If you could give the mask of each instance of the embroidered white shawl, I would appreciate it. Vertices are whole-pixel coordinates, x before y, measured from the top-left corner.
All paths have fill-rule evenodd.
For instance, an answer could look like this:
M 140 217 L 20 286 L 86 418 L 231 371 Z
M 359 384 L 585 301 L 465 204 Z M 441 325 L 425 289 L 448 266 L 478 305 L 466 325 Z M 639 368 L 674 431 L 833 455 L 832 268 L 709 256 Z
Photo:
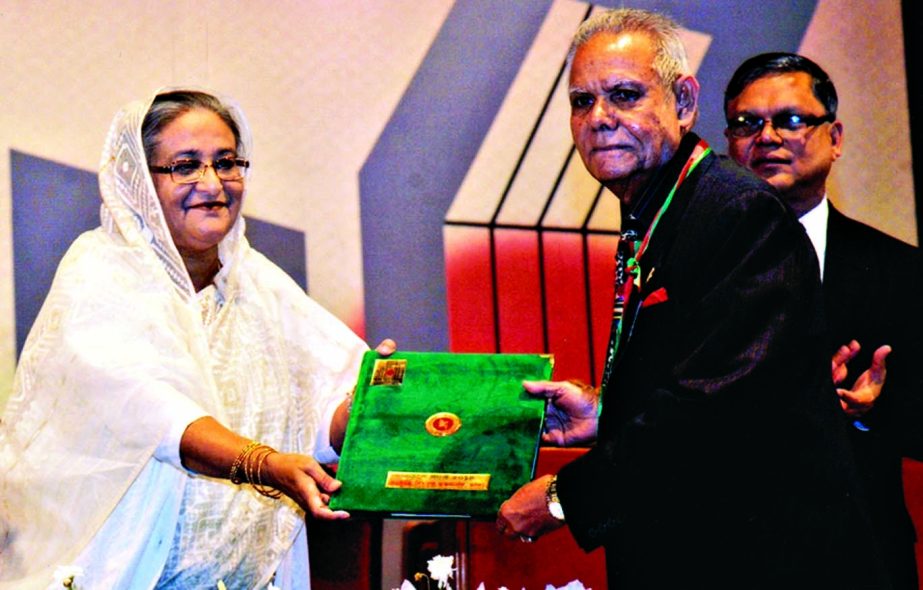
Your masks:
M 144 157 L 140 129 L 151 100 L 129 104 L 115 118 L 106 141 L 100 169 L 101 227 L 79 236 L 61 262 L 49 294 L 25 344 L 0 430 L 0 588 L 43 588 L 52 582 L 54 567 L 72 563 L 105 525 L 108 534 L 125 535 L 118 562 L 98 567 L 145 567 L 156 577 L 164 566 L 169 572 L 206 565 L 198 574 L 213 587 L 220 577 L 242 587 L 263 586 L 303 525 L 303 516 L 290 501 L 272 501 L 226 481 L 194 476 L 151 457 L 173 421 L 167 400 L 191 401 L 234 431 L 284 451 L 309 453 L 328 461 L 335 457 L 331 449 L 315 446 L 320 420 L 352 385 L 365 345 L 342 323 L 311 300 L 284 272 L 248 246 L 241 217 L 218 248 L 223 267 L 215 281 L 223 305 L 207 324 L 185 267 L 170 237 Z M 148 516 L 114 523 L 121 501 L 132 494 L 144 494 Z M 151 550 L 154 520 L 165 521 L 181 534 L 162 539 L 173 551 Z M 242 132 L 240 156 L 251 158 L 249 129 L 241 111 L 225 100 Z M 95 573 L 88 571 L 82 582 L 91 588 Z

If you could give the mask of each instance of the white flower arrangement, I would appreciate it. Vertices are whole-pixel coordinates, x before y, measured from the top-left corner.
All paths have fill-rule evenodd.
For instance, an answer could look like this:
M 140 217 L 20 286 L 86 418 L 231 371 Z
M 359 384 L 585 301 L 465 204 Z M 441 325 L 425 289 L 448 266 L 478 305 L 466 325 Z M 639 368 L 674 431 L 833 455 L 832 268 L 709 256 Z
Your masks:
M 426 590 L 430 590 L 430 582 L 436 581 L 438 590 L 454 590 L 448 581 L 455 574 L 454 556 L 437 555 L 427 562 L 428 575 L 421 573 L 415 573 L 414 580 L 418 582 L 426 578 Z M 573 580 L 564 586 L 558 587 L 548 583 L 543 590 L 592 590 L 591 588 L 587 588 L 578 580 Z M 420 590 L 405 578 L 399 588 L 392 590 Z M 477 590 L 487 590 L 483 582 L 478 585 Z M 496 590 L 509 590 L 504 585 Z
M 449 578 L 452 578 L 454 571 L 454 556 L 449 556 L 437 555 L 428 561 L 428 570 L 432 579 L 438 583 L 437 587 L 441 590 L 449 588 Z

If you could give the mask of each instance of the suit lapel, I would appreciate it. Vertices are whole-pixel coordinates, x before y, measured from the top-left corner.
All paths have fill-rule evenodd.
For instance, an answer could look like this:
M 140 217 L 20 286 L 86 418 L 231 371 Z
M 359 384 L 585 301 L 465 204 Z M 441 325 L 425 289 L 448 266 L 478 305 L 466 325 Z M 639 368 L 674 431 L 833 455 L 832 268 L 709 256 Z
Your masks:
M 669 298 L 669 288 L 667 275 L 664 271 L 663 265 L 677 234 L 679 221 L 683 218 L 693 191 L 700 177 L 713 163 L 715 156 L 710 154 L 691 174 L 685 183 L 679 187 L 670 208 L 660 222 L 647 252 L 641 260 L 640 286 L 626 311 L 624 332 L 621 346 L 626 347 L 631 337 L 638 318 L 644 312 L 643 303 L 654 292 L 662 289 Z
M 851 325 L 851 318 L 872 313 L 873 298 L 866 296 L 855 287 L 875 278 L 869 271 L 873 266 L 872 254 L 852 235 L 851 221 L 831 205 L 828 221 L 823 290 L 829 326 L 838 326 Z M 844 343 L 832 343 L 838 345 Z

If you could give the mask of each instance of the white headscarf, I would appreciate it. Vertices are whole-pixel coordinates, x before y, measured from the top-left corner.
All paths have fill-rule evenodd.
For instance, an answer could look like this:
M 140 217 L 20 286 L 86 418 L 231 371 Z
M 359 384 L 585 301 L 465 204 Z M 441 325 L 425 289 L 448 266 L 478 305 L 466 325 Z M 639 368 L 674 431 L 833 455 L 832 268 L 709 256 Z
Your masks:
M 174 422 L 174 403 L 195 404 L 236 432 L 286 451 L 312 453 L 330 461 L 333 450 L 316 446 L 316 434 L 343 393 L 351 387 L 365 345 L 348 328 L 306 296 L 285 273 L 248 246 L 241 217 L 218 247 L 222 268 L 215 280 L 219 302 L 209 323 L 165 221 L 144 156 L 140 126 L 154 98 L 126 106 L 116 115 L 107 138 L 100 167 L 101 227 L 79 236 L 62 260 L 48 296 L 26 342 L 0 429 L 0 587 L 46 587 L 55 566 L 73 562 L 143 478 L 151 510 L 164 509 L 179 492 L 184 502 L 177 526 L 194 518 L 218 523 L 200 533 L 183 532 L 184 559 L 226 560 L 204 576 L 255 573 L 263 579 L 303 525 L 292 502 L 271 501 L 223 481 L 198 478 L 154 460 L 152 454 Z M 231 535 L 248 523 L 264 527 L 259 547 L 237 547 L 247 539 L 223 539 L 221 547 L 199 547 L 196 534 Z M 232 102 L 222 99 L 240 128 L 239 155 L 250 157 L 251 140 L 245 118 Z M 237 518 L 241 525 L 228 528 L 225 520 Z M 131 530 L 140 538 L 151 531 Z M 173 558 L 172 568 L 184 567 Z

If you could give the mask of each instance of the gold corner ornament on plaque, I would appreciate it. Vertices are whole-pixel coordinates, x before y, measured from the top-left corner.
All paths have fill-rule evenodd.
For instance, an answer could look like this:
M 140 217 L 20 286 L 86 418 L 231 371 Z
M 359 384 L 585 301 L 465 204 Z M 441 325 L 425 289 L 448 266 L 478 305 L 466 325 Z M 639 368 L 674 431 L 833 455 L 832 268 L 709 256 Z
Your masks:
M 462 424 L 460 419 L 456 414 L 449 412 L 438 412 L 428 417 L 425 423 L 426 431 L 433 436 L 441 437 L 450 436 L 458 432 Z
M 407 359 L 386 359 L 375 359 L 370 385 L 374 386 L 383 385 L 401 385 L 406 371 Z

